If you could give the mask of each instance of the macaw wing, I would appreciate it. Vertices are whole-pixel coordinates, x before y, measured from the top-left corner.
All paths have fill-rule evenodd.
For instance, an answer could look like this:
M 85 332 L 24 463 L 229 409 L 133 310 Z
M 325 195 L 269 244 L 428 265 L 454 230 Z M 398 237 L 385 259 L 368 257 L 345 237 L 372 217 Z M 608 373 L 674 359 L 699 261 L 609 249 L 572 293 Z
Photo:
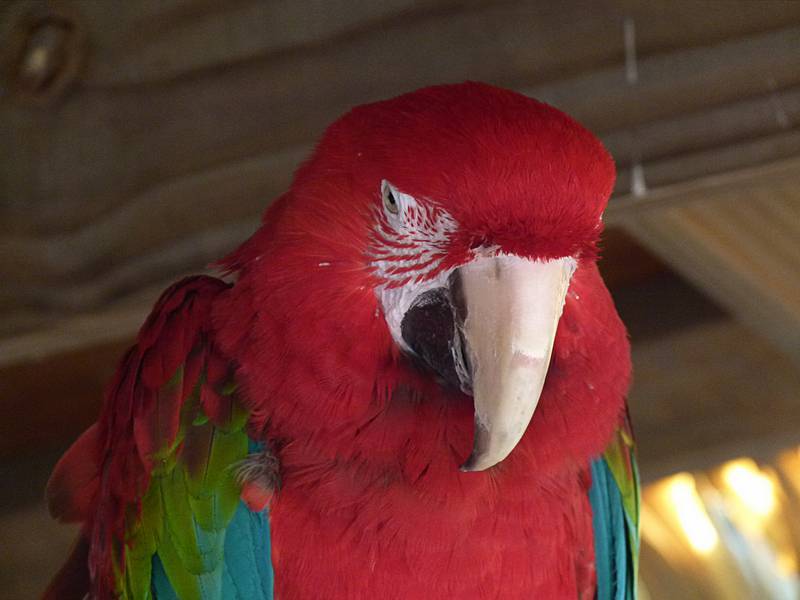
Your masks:
M 589 495 L 593 513 L 593 522 L 598 600 L 632 600 L 637 597 L 636 584 L 638 573 L 639 533 L 639 483 L 634 444 L 629 420 L 627 416 L 616 432 L 606 451 L 591 464 L 592 484 Z
M 216 348 L 209 323 L 213 301 L 230 286 L 210 277 L 192 277 L 175 284 L 164 293 L 139 333 L 136 344 L 127 352 L 108 390 L 100 420 L 81 437 L 59 462 L 48 484 L 48 499 L 52 515 L 62 520 L 84 522 L 81 540 L 74 555 L 51 586 L 48 597 L 62 597 L 70 582 L 64 580 L 78 563 L 88 564 L 93 598 L 269 599 L 273 598 L 268 519 L 262 504 L 252 511 L 240 498 L 248 495 L 247 484 L 237 477 L 237 466 L 261 449 L 246 434 L 247 414 L 237 398 L 232 365 Z

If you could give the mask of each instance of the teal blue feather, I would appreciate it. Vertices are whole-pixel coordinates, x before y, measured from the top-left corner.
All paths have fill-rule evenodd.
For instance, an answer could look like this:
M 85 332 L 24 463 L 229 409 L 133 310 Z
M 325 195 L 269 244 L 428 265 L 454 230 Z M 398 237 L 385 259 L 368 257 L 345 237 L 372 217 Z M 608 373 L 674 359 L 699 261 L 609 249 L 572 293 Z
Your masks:
M 153 598 L 159 600 L 180 600 L 170 584 L 162 563 L 157 554 L 152 558 L 152 573 L 151 586 Z
M 227 532 L 225 551 L 225 569 L 223 575 L 222 598 L 240 600 L 273 600 L 273 595 L 274 578 L 272 566 L 268 516 L 266 512 L 256 513 L 249 510 L 245 504 L 241 503 Z
M 223 598 L 241 599 L 272 600 L 274 596 L 274 576 L 271 559 L 271 545 L 268 511 L 257 513 L 250 510 L 241 502 L 228 528 L 224 552 L 225 560 L 225 568 L 223 576 Z M 262 452 L 265 445 L 250 440 L 248 450 L 250 454 Z
M 271 551 L 268 515 L 266 511 L 259 513 L 253 512 L 241 501 L 236 512 L 225 532 L 224 562 L 221 575 L 221 590 L 217 585 L 215 579 L 204 575 L 200 586 L 203 592 L 202 600 L 274 600 L 274 576 L 271 561 Z M 152 584 L 153 596 L 155 600 L 179 600 L 168 579 L 158 555 L 153 556 Z
M 591 464 L 592 482 L 589 497 L 592 506 L 597 584 L 597 600 L 635 600 L 636 594 L 634 554 L 639 548 L 631 548 L 632 533 L 636 528 L 625 511 L 622 495 L 612 472 L 604 457 L 600 457 Z
M 195 575 L 200 593 L 200 600 L 274 600 L 274 577 L 271 559 L 271 546 L 268 514 L 266 510 L 259 513 L 252 512 L 244 502 L 239 501 L 235 513 L 225 529 L 220 531 L 206 531 L 194 521 L 196 541 L 204 572 Z M 155 554 L 152 560 L 151 588 L 154 600 L 178 600 L 179 596 L 172 585 L 159 555 Z M 248 450 L 251 454 L 263 451 L 263 445 L 249 440 Z M 217 549 L 220 544 L 224 545 L 221 564 L 212 564 L 214 555 L 219 556 Z

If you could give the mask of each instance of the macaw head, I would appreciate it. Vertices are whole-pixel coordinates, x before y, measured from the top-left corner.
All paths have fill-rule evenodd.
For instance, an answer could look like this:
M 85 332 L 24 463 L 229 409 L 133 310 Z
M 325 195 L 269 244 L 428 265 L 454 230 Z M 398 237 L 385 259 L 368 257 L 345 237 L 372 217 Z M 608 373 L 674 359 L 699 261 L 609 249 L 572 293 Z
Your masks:
M 228 261 L 229 268 L 248 273 L 265 302 L 259 320 L 270 322 L 270 337 L 284 339 L 281 357 L 304 355 L 307 380 L 330 382 L 337 394 L 323 398 L 309 386 L 294 379 L 275 392 L 297 397 L 292 413 L 281 417 L 299 428 L 315 414 L 334 430 L 352 416 L 374 414 L 374 409 L 356 398 L 374 398 L 381 385 L 395 386 L 412 371 L 473 400 L 474 429 L 472 451 L 460 468 L 465 471 L 485 470 L 503 460 L 514 449 L 531 421 L 543 388 L 567 291 L 576 269 L 595 261 L 602 214 L 613 185 L 616 170 L 609 155 L 592 134 L 557 109 L 519 94 L 475 82 L 427 88 L 386 101 L 358 107 L 335 122 L 297 174 L 290 192 L 268 211 L 264 228 Z M 291 368 L 283 365 L 271 377 L 287 383 Z

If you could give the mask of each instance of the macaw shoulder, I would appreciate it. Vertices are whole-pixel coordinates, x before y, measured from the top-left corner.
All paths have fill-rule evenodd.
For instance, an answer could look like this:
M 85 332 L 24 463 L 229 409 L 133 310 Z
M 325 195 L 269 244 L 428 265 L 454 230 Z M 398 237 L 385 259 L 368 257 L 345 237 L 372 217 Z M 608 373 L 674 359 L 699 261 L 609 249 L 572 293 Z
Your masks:
M 231 286 L 218 279 L 203 276 L 184 279 L 166 290 L 143 325 L 134 344 L 124 356 L 107 390 L 101 417 L 60 460 L 48 485 L 48 500 L 52 514 L 63 521 L 81 522 L 81 561 L 70 560 L 69 567 L 82 562 L 92 574 L 91 583 L 85 566 L 79 578 L 69 568 L 59 574 L 50 589 L 52 598 L 81 586 L 91 585 L 92 597 L 146 598 L 151 590 L 159 590 L 158 597 L 232 598 L 230 586 L 251 590 L 244 597 L 271 597 L 271 568 L 263 546 L 269 541 L 267 515 L 261 511 L 269 496 L 256 486 L 270 480 L 268 461 L 258 470 L 255 464 L 266 455 L 247 435 L 248 412 L 240 401 L 235 376 L 235 364 L 218 349 L 212 315 L 213 306 Z M 244 573 L 236 565 L 260 556 L 267 558 Z

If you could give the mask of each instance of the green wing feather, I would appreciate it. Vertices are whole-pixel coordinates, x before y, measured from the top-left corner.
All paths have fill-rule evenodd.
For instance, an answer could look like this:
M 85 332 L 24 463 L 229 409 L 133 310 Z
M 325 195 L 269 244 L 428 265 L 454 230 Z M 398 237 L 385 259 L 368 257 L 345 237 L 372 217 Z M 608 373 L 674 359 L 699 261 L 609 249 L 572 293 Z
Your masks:
M 204 599 L 221 597 L 226 530 L 239 506 L 241 487 L 236 479 L 234 467 L 247 457 L 249 440 L 245 430 L 247 415 L 236 399 L 231 385 L 222 391 L 220 402 L 229 402 L 228 418 L 215 424 L 209 419 L 200 402 L 200 388 L 206 384 L 203 377 L 181 407 L 180 427 L 175 442 L 154 454 L 158 466 L 152 470 L 149 486 L 142 500 L 139 514 L 130 514 L 127 520 L 124 565 L 119 582 L 120 596 L 133 600 L 152 598 L 151 583 L 153 559 L 157 555 L 165 574 L 177 596 L 183 599 Z
M 62 589 L 101 600 L 112 598 L 140 599 L 161 598 L 204 599 L 271 599 L 273 586 L 268 515 L 263 510 L 272 480 L 267 476 L 264 490 L 255 481 L 238 482 L 236 468 L 252 451 L 257 465 L 265 447 L 249 440 L 245 431 L 248 415 L 238 400 L 232 364 L 215 345 L 212 315 L 216 300 L 231 287 L 227 282 L 200 275 L 177 282 L 162 295 L 140 331 L 136 343 L 125 354 L 106 392 L 103 410 L 98 421 L 70 449 L 59 462 L 48 485 L 47 497 L 51 513 L 59 519 L 83 523 L 79 551 L 56 577 L 47 592 L 47 598 L 63 597 Z M 246 504 L 240 501 L 242 485 L 257 490 Z M 81 562 L 89 566 L 79 577 L 71 576 Z
M 625 421 L 617 431 L 615 436 L 603 455 L 606 463 L 614 478 L 622 498 L 624 512 L 628 526 L 627 530 L 633 567 L 633 577 L 636 582 L 638 578 L 640 511 L 640 487 L 638 470 L 635 455 L 635 444 L 629 418 L 626 414 Z

